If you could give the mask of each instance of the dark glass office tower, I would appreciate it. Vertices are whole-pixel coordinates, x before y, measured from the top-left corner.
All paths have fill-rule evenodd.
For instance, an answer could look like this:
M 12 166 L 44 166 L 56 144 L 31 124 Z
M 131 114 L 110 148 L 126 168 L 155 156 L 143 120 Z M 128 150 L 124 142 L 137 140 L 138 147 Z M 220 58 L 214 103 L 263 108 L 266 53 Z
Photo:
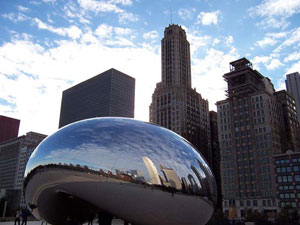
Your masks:
M 81 120 L 96 117 L 105 117 L 109 116 L 122 117 L 134 117 L 134 108 L 135 86 L 135 79 L 113 68 L 96 76 L 76 85 L 68 89 L 63 92 L 59 125 L 60 128 L 66 125 Z

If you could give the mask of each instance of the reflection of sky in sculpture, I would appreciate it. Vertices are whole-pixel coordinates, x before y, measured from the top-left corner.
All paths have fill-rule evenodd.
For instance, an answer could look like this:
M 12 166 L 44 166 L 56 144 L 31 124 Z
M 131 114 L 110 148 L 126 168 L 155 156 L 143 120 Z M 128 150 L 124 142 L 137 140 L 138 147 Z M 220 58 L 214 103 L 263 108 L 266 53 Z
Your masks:
M 161 166 L 175 170 L 178 176 L 187 178 L 189 174 L 193 176 L 196 182 L 200 185 L 195 173 L 191 169 L 191 165 L 197 168 L 202 178 L 206 177 L 203 168 L 207 169 L 206 174 L 212 174 L 207 164 L 188 142 L 178 135 L 164 128 L 150 124 L 130 119 L 118 118 L 103 118 L 99 119 L 92 119 L 79 122 L 72 124 L 61 129 L 43 141 L 35 151 L 28 162 L 25 174 L 36 167 L 40 165 L 64 163 L 69 164 L 85 166 L 96 170 L 103 169 L 104 171 L 127 170 L 140 170 L 147 181 L 150 178 L 144 163 L 142 157 L 146 156 L 150 158 L 156 167 L 160 176 L 163 177 L 160 167 Z M 201 170 L 199 163 L 203 164 Z

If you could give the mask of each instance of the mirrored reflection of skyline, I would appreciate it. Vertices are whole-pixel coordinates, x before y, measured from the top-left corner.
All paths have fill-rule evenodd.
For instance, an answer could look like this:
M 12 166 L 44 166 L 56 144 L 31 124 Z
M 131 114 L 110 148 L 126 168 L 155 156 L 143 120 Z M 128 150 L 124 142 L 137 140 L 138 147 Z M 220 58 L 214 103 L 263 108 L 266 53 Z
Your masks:
M 83 170 L 120 180 L 130 182 L 143 183 L 148 185 L 161 186 L 170 191 L 177 192 L 177 191 L 202 195 L 208 194 L 214 180 L 209 178 L 212 174 L 207 164 L 191 145 L 178 135 L 164 128 L 156 126 L 151 124 L 124 118 L 103 118 L 101 119 L 93 119 L 80 122 L 65 127 L 46 139 L 38 148 L 31 158 L 26 169 L 26 173 L 39 166 L 49 166 L 58 165 L 62 167 L 70 169 Z

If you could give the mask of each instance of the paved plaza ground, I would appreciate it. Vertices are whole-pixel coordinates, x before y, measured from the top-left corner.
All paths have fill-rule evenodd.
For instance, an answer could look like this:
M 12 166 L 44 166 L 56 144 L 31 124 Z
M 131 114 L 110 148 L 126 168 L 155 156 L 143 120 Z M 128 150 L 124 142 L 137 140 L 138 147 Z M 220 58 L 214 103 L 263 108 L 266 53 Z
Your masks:
M 123 225 L 124 223 L 123 221 L 118 219 L 114 219 L 112 225 Z M 29 221 L 28 220 L 27 225 L 41 225 L 41 221 Z M 14 225 L 14 221 L 9 221 L 11 222 L 0 222 L 0 225 Z M 97 220 L 94 220 L 93 225 L 98 225 Z M 84 225 L 88 225 L 86 224 L 88 223 L 84 224 Z

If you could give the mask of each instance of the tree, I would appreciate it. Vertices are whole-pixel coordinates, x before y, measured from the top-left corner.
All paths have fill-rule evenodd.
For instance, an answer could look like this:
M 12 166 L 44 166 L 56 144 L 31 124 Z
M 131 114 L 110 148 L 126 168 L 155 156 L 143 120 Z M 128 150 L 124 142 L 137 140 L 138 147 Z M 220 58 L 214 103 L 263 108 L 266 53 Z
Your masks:
M 206 224 L 209 225 L 230 225 L 230 223 L 227 217 L 226 218 L 222 210 L 221 209 L 217 209 L 214 213 L 212 217 L 208 223 Z
M 297 225 L 298 223 L 298 215 L 297 210 L 288 205 L 283 208 L 280 213 L 277 214 L 275 222 L 276 225 Z
M 268 220 L 268 216 L 264 213 L 261 213 L 257 211 L 253 212 L 252 210 L 247 210 L 245 218 L 245 221 L 250 222 L 255 222 L 255 225 L 270 225 L 274 224 L 272 222 Z

